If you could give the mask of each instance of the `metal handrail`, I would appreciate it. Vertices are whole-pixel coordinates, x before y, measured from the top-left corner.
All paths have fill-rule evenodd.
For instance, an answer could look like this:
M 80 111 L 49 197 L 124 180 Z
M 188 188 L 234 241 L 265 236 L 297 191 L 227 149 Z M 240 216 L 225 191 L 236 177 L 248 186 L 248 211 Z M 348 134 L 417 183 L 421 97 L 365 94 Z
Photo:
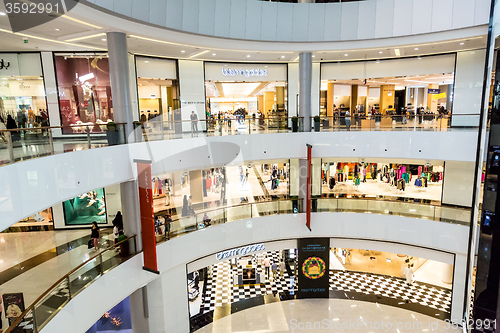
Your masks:
M 11 333 L 14 328 L 16 328 L 30 311 L 35 311 L 35 306 L 46 296 L 51 292 L 72 274 L 87 264 L 103 254 L 107 252 L 112 250 L 114 251 L 116 247 L 132 239 L 136 239 L 137 235 L 133 235 L 102 251 L 98 253 L 91 257 L 87 260 L 73 269 L 58 280 L 53 284 L 25 309 L 22 313 L 7 329 L 4 333 Z

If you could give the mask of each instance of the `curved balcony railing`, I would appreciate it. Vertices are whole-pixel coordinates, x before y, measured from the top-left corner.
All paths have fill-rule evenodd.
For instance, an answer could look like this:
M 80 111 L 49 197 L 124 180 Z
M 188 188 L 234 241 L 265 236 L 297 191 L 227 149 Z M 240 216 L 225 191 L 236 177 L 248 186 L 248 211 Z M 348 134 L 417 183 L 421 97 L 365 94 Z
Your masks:
M 32 325 L 34 333 L 38 333 L 71 299 L 105 273 L 136 254 L 135 239 L 134 235 L 94 256 L 69 272 L 55 283 L 32 303 L 12 325 L 7 329 L 5 333 L 13 333 L 15 328 L 28 325 Z M 212 226 L 245 219 L 274 215 L 304 213 L 303 199 L 291 198 L 284 200 L 264 201 L 212 209 L 188 216 L 175 218 L 171 221 L 156 225 L 156 235 L 157 245 L 170 239 Z M 312 207 L 313 212 L 344 212 L 367 213 L 402 216 L 465 225 L 470 223 L 470 209 L 397 201 L 386 201 L 371 199 L 332 198 L 313 198 Z M 69 293 L 59 299 L 59 303 L 54 306 L 51 296 L 63 289 L 68 289 Z M 120 253 L 114 251 L 119 247 Z
M 57 281 L 48 289 L 39 296 L 7 329 L 4 333 L 29 332 L 38 333 L 69 301 L 92 283 L 98 278 L 120 264 L 129 259 L 137 253 L 136 248 L 136 234 L 123 240 L 109 248 L 101 252 L 94 255 L 84 262 L 73 269 Z M 119 252 L 115 251 L 119 248 Z
M 42 127 L 0 130 L 0 166 L 30 159 L 73 151 L 125 144 L 130 140 L 125 134 L 125 124 L 119 123 L 97 124 L 48 127 Z M 276 133 L 304 132 L 304 117 L 281 117 L 273 116 L 264 118 L 255 118 L 251 117 L 235 119 L 221 119 L 215 118 L 197 121 L 195 127 L 192 120 L 166 121 L 160 117 L 156 117 L 147 122 L 134 122 L 133 140 L 137 142 L 144 142 L 195 137 L 203 137 Z M 445 131 L 467 129 L 478 129 L 479 115 L 453 115 L 441 116 L 431 114 L 422 116 L 408 116 L 406 120 L 401 116 L 382 115 L 363 117 L 311 117 L 311 130 L 316 131 L 378 131 L 382 130 L 393 131 Z M 60 136 L 54 137 L 55 131 L 65 133 Z

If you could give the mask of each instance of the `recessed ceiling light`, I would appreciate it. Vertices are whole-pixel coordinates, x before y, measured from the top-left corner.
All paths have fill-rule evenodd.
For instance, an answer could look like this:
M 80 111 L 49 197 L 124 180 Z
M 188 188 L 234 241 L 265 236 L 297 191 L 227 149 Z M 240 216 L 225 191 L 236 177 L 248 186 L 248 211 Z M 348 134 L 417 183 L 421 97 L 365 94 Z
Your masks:
M 186 51 L 185 50 L 181 50 L 181 53 L 185 53 Z
M 148 59 L 147 61 L 146 59 L 145 63 L 149 63 Z
M 312 55 L 313 59 L 315 56 L 316 55 Z
M 212 53 L 212 56 L 216 56 L 216 53 Z
M 417 51 L 420 49 L 417 47 L 415 48 L 413 49 Z
M 344 56 L 348 56 L 347 52 L 345 55 L 344 53 Z
M 1 12 L 0 11 L 0 16 L 5 16 L 6 14 L 7 13 Z
M 103 38 L 102 41 L 107 41 L 107 39 L 105 38 Z
M 464 45 L 466 43 L 462 42 L 461 41 L 460 45 Z
M 245 56 L 249 58 L 251 56 L 249 55 Z
M 283 56 L 282 54 L 281 58 L 285 58 L 284 54 Z
M 379 51 L 379 54 L 382 54 L 383 52 L 384 51 Z
M 55 28 L 55 31 L 60 31 L 60 29 L 59 28 Z

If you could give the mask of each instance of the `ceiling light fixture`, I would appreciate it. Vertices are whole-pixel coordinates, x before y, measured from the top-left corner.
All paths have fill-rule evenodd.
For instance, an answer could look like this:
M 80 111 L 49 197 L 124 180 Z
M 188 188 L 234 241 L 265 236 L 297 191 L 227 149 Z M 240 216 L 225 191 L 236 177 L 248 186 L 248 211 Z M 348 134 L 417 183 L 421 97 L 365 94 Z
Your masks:
M 181 53 L 185 53 L 186 51 L 185 50 L 181 50 Z
M 396 56 L 398 56 L 399 58 L 400 54 L 400 50 L 399 49 L 395 49 L 394 51 Z
M 100 40 L 104 41 L 108 41 L 107 40 L 106 38 L 104 38 Z
M 55 31 L 60 31 L 60 29 L 59 28 L 55 28 Z
M 281 58 L 285 58 L 284 54 L 283 56 L 282 54 Z
M 246 55 L 247 58 L 252 57 L 250 55 Z
M 344 53 L 344 56 L 348 56 L 347 52 L 345 55 Z
M 6 16 L 6 13 L 2 12 L 0 12 L 0 16 Z
M 379 51 L 379 54 L 382 54 L 383 52 L 384 51 Z
M 316 55 L 312 55 L 313 59 L 315 56 Z
M 464 45 L 466 43 L 462 42 L 461 41 L 460 45 Z
M 146 59 L 145 63 L 149 63 L 148 59 L 147 61 Z
M 413 49 L 417 51 L 420 49 L 417 47 L 415 48 Z
M 216 53 L 212 53 L 212 56 L 216 56 Z

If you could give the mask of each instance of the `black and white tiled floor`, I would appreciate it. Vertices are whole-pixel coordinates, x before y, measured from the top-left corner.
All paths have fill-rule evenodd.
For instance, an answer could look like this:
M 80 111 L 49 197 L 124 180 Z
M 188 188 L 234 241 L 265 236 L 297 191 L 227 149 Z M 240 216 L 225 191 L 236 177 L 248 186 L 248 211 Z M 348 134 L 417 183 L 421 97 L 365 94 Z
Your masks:
M 278 273 L 275 281 L 272 277 L 272 271 L 270 272 L 271 278 L 265 280 L 265 284 L 249 285 L 239 286 L 233 285 L 233 272 L 229 261 L 225 261 L 213 266 L 213 271 L 212 276 L 207 279 L 207 283 L 203 301 L 203 312 L 211 311 L 220 306 L 259 296 L 288 292 L 295 289 L 295 278 L 289 276 L 286 270 L 282 276 Z M 272 262 L 279 262 L 279 252 L 272 252 Z M 242 274 L 242 268 L 236 268 L 235 274 Z M 259 266 L 257 269 L 257 274 L 263 273 L 263 268 Z
M 374 295 L 420 305 L 447 313 L 451 313 L 451 290 L 417 282 L 407 286 L 404 279 L 388 276 L 368 273 L 334 270 L 330 270 L 330 290 L 360 293 L 367 295 Z M 287 292 L 295 292 L 297 288 L 295 278 L 286 272 L 281 276 L 279 272 L 275 281 L 272 277 L 266 279 L 264 284 L 239 286 L 233 285 L 233 269 L 235 275 L 243 273 L 237 268 L 232 269 L 229 261 L 224 261 L 214 266 L 212 276 L 208 276 L 205 292 L 203 296 L 203 303 L 202 314 L 219 307 L 254 297 Z M 279 251 L 270 253 L 274 262 L 279 262 Z M 263 267 L 257 267 L 257 274 L 262 273 Z
M 451 290 L 416 282 L 409 287 L 404 279 L 375 274 L 335 270 L 330 270 L 330 290 L 357 292 L 365 294 L 373 294 L 381 296 L 415 303 L 447 313 L 451 313 Z

